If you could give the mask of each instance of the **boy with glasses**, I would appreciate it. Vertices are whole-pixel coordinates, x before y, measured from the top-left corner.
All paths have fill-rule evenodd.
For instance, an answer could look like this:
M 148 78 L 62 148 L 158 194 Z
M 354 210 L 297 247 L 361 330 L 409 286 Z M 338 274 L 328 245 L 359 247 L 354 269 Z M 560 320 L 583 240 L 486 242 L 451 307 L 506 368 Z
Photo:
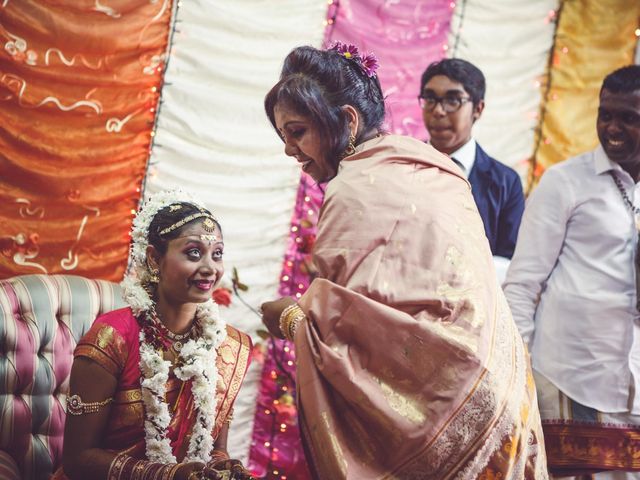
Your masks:
M 486 233 L 493 255 L 510 259 L 513 254 L 519 226 L 525 202 L 520 178 L 514 170 L 492 158 L 472 138 L 472 126 L 480 117 L 484 108 L 485 78 L 481 71 L 471 63 L 460 59 L 445 59 L 431 64 L 422 74 L 419 99 L 425 126 L 429 133 L 431 145 L 441 152 L 450 156 L 465 173 L 472 187 L 472 193 L 483 221 Z

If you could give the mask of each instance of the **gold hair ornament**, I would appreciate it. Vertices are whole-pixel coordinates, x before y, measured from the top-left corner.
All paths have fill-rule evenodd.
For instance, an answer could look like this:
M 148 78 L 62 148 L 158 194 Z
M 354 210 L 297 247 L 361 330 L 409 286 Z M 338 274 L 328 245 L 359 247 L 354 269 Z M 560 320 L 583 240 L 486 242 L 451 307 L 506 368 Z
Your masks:
M 162 236 L 167 234 L 175 230 L 196 219 L 201 218 L 205 218 L 202 223 L 203 228 L 206 232 L 211 233 L 215 231 L 215 218 L 210 214 L 206 212 L 200 212 L 189 215 L 159 232 L 159 235 Z
M 113 398 L 111 397 L 106 399 L 106 400 L 94 402 L 83 402 L 79 395 L 75 394 L 70 397 L 67 402 L 67 413 L 76 416 L 98 412 L 100 408 L 112 402 Z

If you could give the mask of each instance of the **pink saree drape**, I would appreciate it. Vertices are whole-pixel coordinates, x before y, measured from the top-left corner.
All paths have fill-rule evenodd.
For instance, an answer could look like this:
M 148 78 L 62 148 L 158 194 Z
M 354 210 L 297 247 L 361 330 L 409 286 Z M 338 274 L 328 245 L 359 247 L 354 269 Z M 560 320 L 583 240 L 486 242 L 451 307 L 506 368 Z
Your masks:
M 388 479 L 547 478 L 539 415 L 527 355 L 495 276 L 490 250 L 468 184 L 450 160 L 418 140 L 390 135 L 364 142 L 353 155 L 344 159 L 337 177 L 329 183 L 319 221 L 314 260 L 321 274 L 298 302 L 309 318 L 296 332 L 300 421 L 309 462 L 318 479 Z

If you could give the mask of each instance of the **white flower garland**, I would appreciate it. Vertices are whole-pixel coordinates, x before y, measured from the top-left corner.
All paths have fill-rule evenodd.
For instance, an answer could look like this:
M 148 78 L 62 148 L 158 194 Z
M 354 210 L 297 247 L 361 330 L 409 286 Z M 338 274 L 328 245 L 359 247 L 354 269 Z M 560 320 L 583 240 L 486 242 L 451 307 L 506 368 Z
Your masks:
M 196 415 L 185 462 L 197 461 L 208 462 L 213 448 L 212 434 L 217 408 L 216 388 L 218 377 L 216 362 L 218 348 L 226 338 L 226 323 L 219 318 L 218 306 L 211 300 L 197 306 L 195 319 L 202 327 L 201 337 L 186 341 L 179 354 L 178 365 L 174 371 L 177 378 L 185 382 L 192 379 L 192 391 Z M 146 454 L 149 461 L 176 463 L 167 434 L 171 417 L 165 397 L 171 362 L 164 360 L 160 352 L 146 341 L 144 330 L 140 331 L 140 361 L 142 398 L 145 408 L 145 432 Z M 142 285 L 149 277 L 146 261 L 149 225 L 159 210 L 172 204 L 186 202 L 201 206 L 194 198 L 179 190 L 159 192 L 143 205 L 133 222 L 131 255 L 132 271 L 122 282 L 124 298 L 131 308 L 135 316 L 146 315 L 154 302 Z

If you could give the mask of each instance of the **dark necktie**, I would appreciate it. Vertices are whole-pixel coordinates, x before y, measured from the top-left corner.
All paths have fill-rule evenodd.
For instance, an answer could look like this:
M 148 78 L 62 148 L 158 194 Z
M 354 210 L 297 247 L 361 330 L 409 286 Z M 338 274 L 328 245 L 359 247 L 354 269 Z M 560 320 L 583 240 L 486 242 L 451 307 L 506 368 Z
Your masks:
M 458 160 L 455 158 L 451 157 L 452 161 L 462 170 L 462 172 L 466 174 L 466 169 L 464 165 Z

